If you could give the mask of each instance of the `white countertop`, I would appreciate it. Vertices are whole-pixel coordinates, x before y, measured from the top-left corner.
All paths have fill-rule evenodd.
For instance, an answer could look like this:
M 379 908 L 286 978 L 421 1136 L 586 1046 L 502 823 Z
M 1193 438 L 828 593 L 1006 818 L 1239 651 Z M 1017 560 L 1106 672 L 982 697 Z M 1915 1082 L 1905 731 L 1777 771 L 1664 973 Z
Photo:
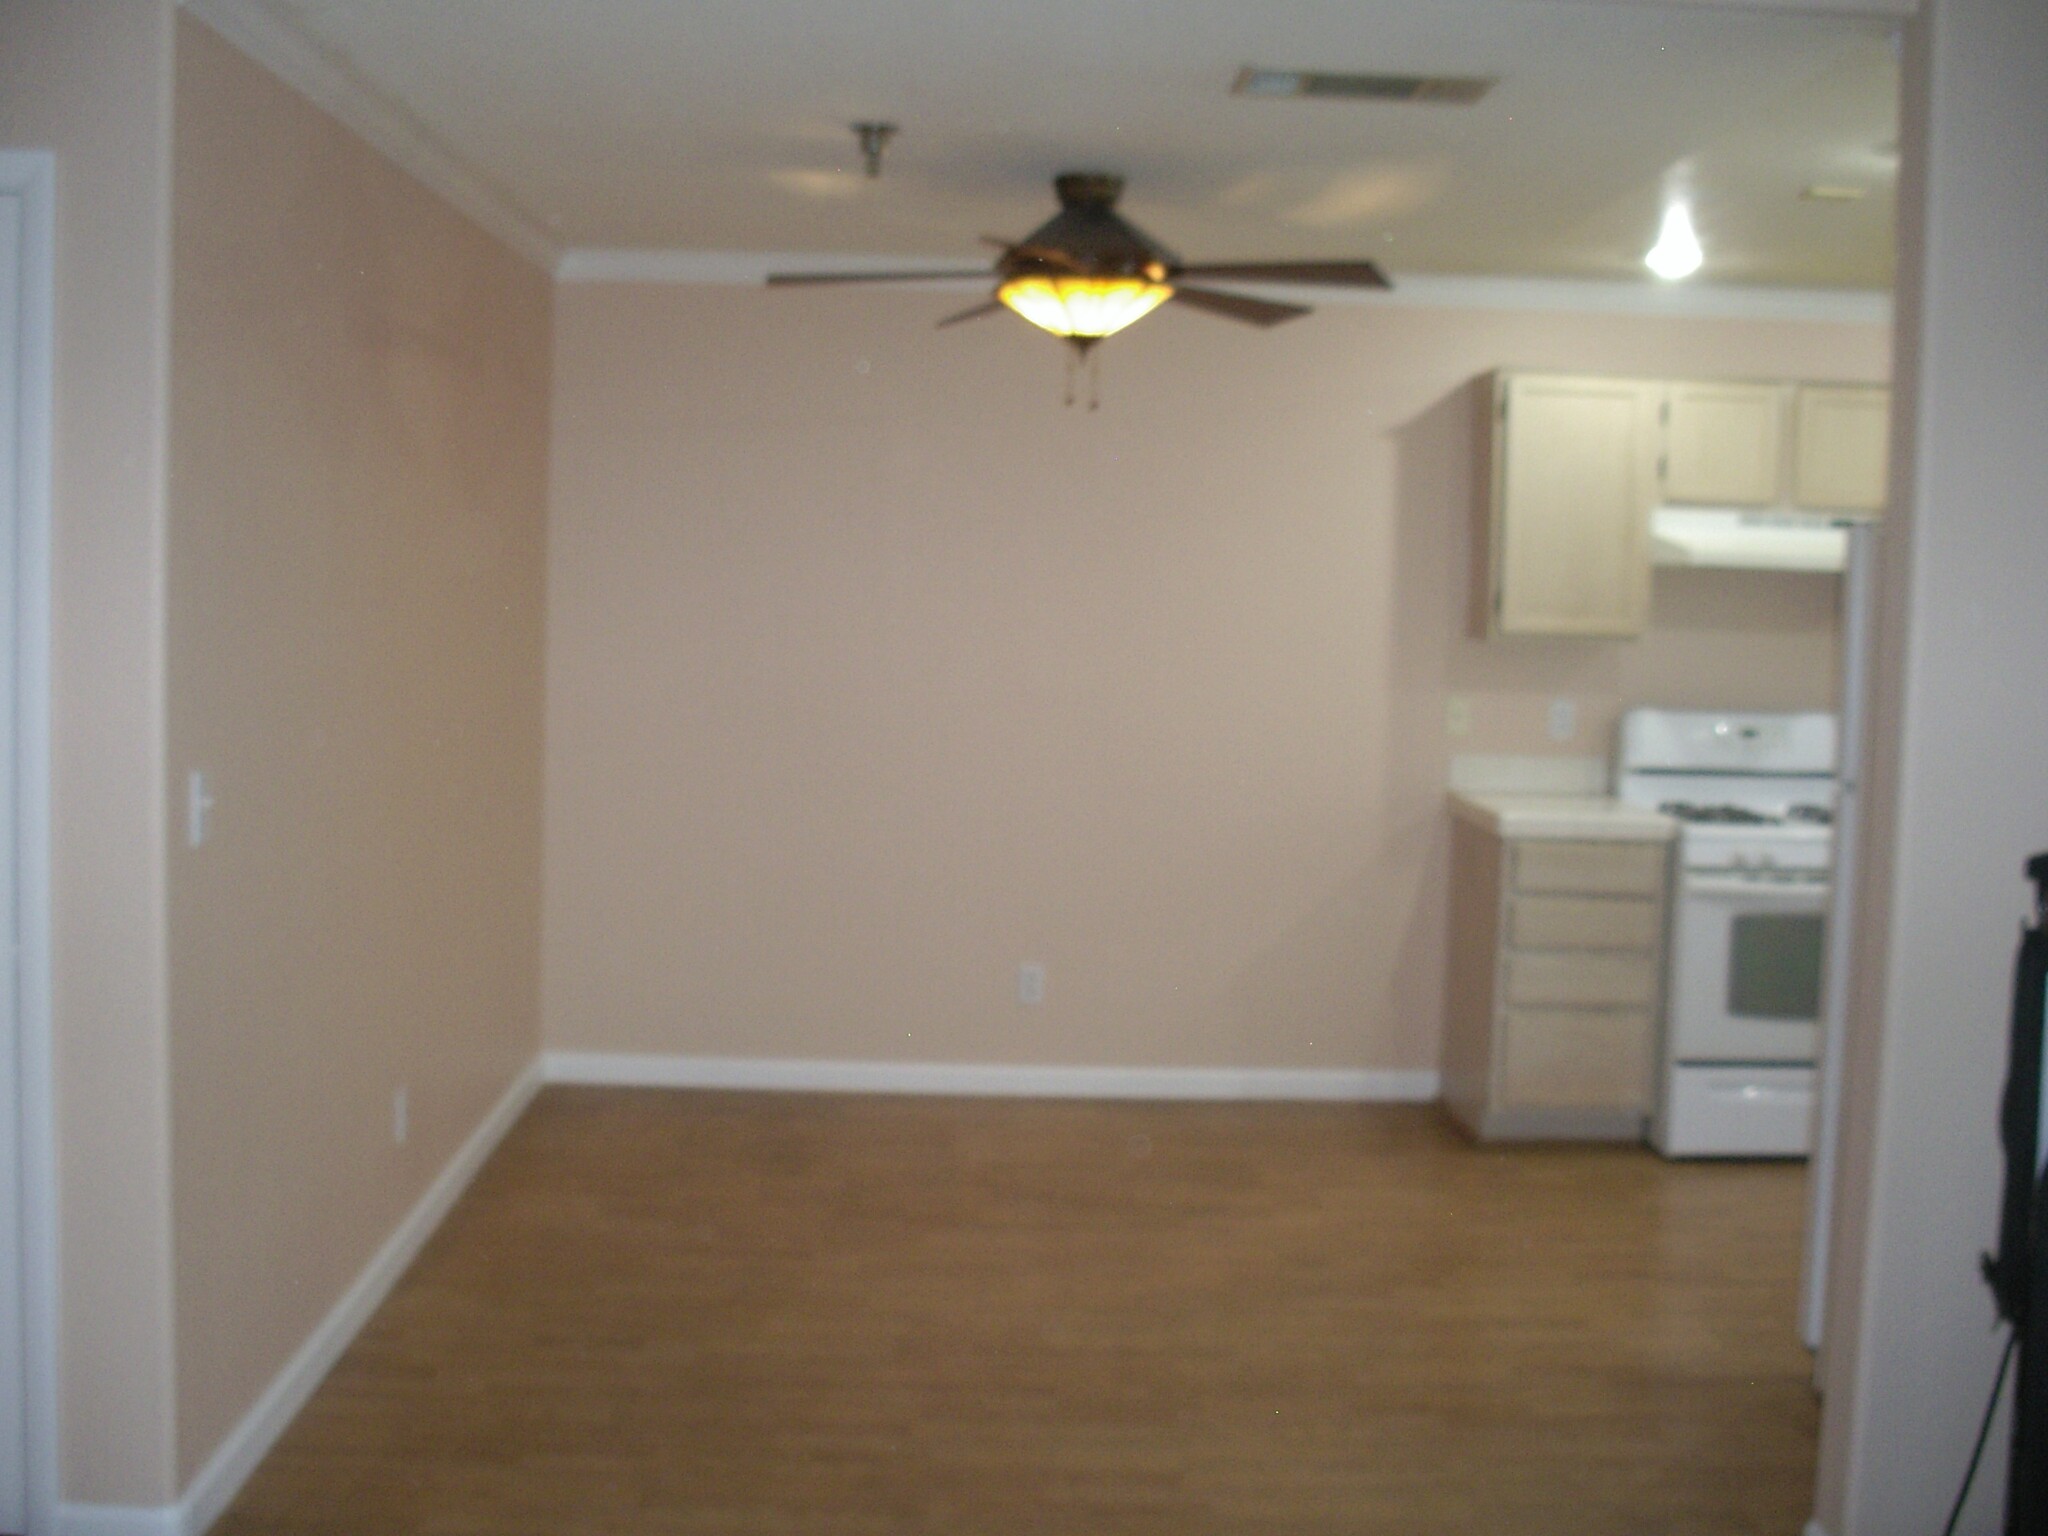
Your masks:
M 1677 821 L 1654 810 L 1624 804 L 1611 796 L 1486 794 L 1452 791 L 1449 796 L 1451 813 L 1498 835 L 1508 838 L 1643 841 L 1668 841 L 1677 834 Z

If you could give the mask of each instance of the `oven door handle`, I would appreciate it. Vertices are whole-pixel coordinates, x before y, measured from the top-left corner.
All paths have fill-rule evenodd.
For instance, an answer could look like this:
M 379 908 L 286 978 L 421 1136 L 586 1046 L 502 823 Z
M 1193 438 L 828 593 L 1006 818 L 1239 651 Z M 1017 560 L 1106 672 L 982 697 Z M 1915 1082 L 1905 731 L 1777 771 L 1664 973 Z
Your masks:
M 1828 882 L 1819 883 L 1691 874 L 1682 874 L 1678 886 L 1679 895 L 1751 900 L 1768 903 L 1784 903 L 1821 909 L 1827 905 L 1830 892 Z

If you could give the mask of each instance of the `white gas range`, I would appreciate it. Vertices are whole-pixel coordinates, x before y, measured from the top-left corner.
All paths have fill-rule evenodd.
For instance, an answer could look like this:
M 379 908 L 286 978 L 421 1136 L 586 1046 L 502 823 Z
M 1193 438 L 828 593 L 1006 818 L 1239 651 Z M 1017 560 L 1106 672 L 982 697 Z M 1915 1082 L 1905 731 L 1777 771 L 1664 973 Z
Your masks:
M 1618 743 L 1615 790 L 1624 803 L 1660 810 L 1680 820 L 1662 1042 L 1651 1141 L 1666 1156 L 1804 1156 L 1811 1147 L 1825 920 L 1831 871 L 1836 729 L 1832 714 L 1748 714 L 1637 710 L 1624 715 Z

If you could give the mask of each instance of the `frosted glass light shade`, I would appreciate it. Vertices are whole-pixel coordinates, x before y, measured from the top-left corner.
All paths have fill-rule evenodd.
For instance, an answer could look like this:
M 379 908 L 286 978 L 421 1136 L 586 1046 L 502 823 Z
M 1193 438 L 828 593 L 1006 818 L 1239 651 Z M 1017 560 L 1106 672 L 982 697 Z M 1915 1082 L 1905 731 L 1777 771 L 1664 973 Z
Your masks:
M 1088 342 L 1111 335 L 1146 315 L 1172 295 L 1172 286 L 1140 276 L 1095 277 L 1028 275 L 1007 280 L 997 289 L 997 299 L 1025 320 L 1055 335 Z
M 1680 280 L 1695 273 L 1703 263 L 1703 252 L 1686 205 L 1675 201 L 1665 211 L 1657 242 L 1645 256 L 1645 263 L 1655 275 L 1668 281 Z

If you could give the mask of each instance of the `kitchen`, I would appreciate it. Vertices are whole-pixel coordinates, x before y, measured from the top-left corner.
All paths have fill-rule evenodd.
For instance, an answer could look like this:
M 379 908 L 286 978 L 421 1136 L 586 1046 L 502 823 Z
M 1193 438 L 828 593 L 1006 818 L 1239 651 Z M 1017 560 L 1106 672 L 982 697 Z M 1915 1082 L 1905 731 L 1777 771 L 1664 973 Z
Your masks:
M 1536 634 L 1635 638 L 1645 627 L 1653 576 L 1659 569 L 1840 577 L 1836 708 L 1787 711 L 1634 706 L 1617 720 L 1609 759 L 1454 756 L 1450 768 L 1453 845 L 1451 952 L 1446 972 L 1445 1105 L 1478 1139 L 1645 1139 L 1665 1158 L 1813 1158 L 1799 1328 L 1811 1349 L 1823 1340 L 1830 1210 L 1839 1125 L 1862 693 L 1875 554 L 1887 493 L 1888 392 L 1879 385 L 1634 380 L 1504 372 L 1487 381 L 1489 521 L 1480 613 L 1489 639 Z M 1573 703 L 1551 703 L 1552 735 L 1567 735 Z M 1447 707 L 1455 731 L 1470 707 L 1456 698 Z

